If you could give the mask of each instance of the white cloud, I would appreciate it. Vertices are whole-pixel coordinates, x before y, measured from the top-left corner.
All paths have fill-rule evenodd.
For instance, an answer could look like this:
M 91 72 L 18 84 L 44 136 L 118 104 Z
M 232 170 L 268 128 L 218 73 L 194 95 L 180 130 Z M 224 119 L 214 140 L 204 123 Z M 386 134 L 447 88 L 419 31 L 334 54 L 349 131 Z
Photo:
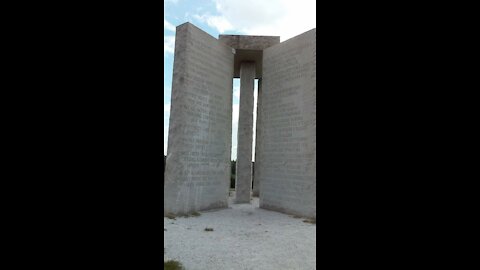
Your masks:
M 193 15 L 194 18 L 202 22 L 207 23 L 210 27 L 214 28 L 221 33 L 223 33 L 226 31 L 232 30 L 234 29 L 231 23 L 223 16 L 214 16 L 209 14 L 205 14 L 201 15 L 195 14 L 197 15 Z
M 208 18 L 207 19 L 207 24 L 212 27 L 216 28 L 220 33 L 224 33 L 225 31 L 232 30 L 233 28 L 233 26 L 231 24 L 225 17 L 221 16 L 212 16 Z
M 164 112 L 169 113 L 170 113 L 171 104 L 164 104 Z
M 233 125 L 231 126 L 236 125 L 236 128 L 238 128 L 239 112 L 239 104 L 233 104 L 232 111 L 232 123 Z
M 175 43 L 175 36 L 164 36 L 164 55 L 167 54 L 172 54 L 174 53 Z
M 234 86 L 233 91 L 234 98 L 235 96 L 238 100 L 240 97 L 240 91 L 239 86 Z
M 164 20 L 164 29 L 170 30 L 171 31 L 175 31 L 176 29 L 174 25 L 169 22 L 165 19 Z
M 256 134 L 256 129 L 257 111 L 258 93 L 258 81 L 257 79 L 254 85 L 254 102 L 253 121 L 253 130 L 252 149 L 252 160 L 255 161 L 255 152 Z
M 276 35 L 280 36 L 282 41 L 303 33 L 316 27 L 316 0 L 278 0 L 273 5 L 271 1 L 245 0 L 240 1 L 236 0 L 213 0 L 216 6 L 216 9 L 219 14 L 214 16 L 207 14 L 194 16 L 198 19 L 217 29 L 221 33 L 231 30 L 237 31 L 249 35 Z
M 239 110 L 239 104 L 233 104 L 232 111 L 232 152 L 231 156 L 232 160 L 236 160 L 237 154 L 237 134 L 238 130 Z

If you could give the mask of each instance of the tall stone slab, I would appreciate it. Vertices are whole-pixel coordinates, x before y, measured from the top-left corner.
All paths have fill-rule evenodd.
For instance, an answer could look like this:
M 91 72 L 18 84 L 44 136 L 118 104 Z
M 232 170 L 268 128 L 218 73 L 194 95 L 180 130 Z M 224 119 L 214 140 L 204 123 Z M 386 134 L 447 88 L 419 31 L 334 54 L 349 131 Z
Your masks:
M 307 32 L 274 46 L 265 49 L 263 53 L 263 66 L 261 122 L 261 143 L 257 151 L 257 157 L 259 164 L 254 167 L 260 184 L 260 207 L 290 214 L 294 214 L 306 217 L 316 218 L 316 39 L 316 28 Z
M 255 62 L 242 62 L 240 68 L 240 96 L 238 130 L 238 134 L 236 172 L 236 194 L 235 203 L 250 203 L 252 186 L 252 150 L 253 128 L 254 89 L 255 69 Z
M 190 213 L 196 211 L 227 207 L 230 178 L 232 99 L 234 55 L 232 49 L 188 22 L 176 27 L 176 33 L 171 108 L 165 178 L 164 197 L 164 214 L 170 213 L 178 215 Z

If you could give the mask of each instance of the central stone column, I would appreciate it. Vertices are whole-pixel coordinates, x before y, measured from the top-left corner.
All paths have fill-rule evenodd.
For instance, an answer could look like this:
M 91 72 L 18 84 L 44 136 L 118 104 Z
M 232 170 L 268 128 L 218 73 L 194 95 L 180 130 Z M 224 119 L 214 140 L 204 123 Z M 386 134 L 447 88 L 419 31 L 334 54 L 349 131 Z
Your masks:
M 255 64 L 254 62 L 242 62 L 240 65 L 240 100 L 237 142 L 236 185 L 236 196 L 235 203 L 250 203 L 252 182 L 252 149 L 253 127 L 253 116 L 254 94 Z

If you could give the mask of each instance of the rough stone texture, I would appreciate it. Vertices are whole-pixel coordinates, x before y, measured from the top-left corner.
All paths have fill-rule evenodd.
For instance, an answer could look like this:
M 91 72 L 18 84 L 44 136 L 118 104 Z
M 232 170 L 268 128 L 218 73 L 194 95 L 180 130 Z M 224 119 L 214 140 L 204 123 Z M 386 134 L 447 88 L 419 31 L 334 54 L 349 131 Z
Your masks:
M 255 78 L 262 78 L 262 66 L 263 50 L 276 44 L 280 43 L 280 36 L 258 36 L 236 35 L 219 35 L 219 41 L 235 49 L 234 68 L 234 77 L 239 79 L 240 75 L 240 67 L 241 63 L 249 61 L 251 62 L 255 62 L 256 68 L 256 73 Z
M 263 55 L 263 69 L 261 119 L 260 145 L 257 151 L 257 158 L 260 162 L 255 168 L 260 184 L 260 207 L 263 208 L 307 217 L 316 218 L 316 73 L 316 28 L 272 47 L 265 49 Z
M 219 41 L 235 49 L 256 50 L 263 50 L 276 44 L 280 43 L 280 36 L 261 36 L 239 35 L 219 35 Z
M 262 129 L 260 128 L 262 124 L 261 123 L 261 112 L 260 108 L 262 107 L 262 97 L 261 99 L 262 93 L 262 79 L 259 79 L 258 82 L 257 106 L 256 127 L 255 152 L 255 167 L 260 166 L 261 160 L 257 159 L 258 154 L 258 150 L 262 142 L 261 141 L 261 135 Z M 260 172 L 258 170 L 254 170 L 253 185 L 253 189 L 252 196 L 257 197 L 259 196 L 259 186 L 260 188 L 259 182 L 261 178 L 259 174 Z
M 185 214 L 196 211 L 227 207 L 230 176 L 232 102 L 233 74 L 233 66 L 234 56 L 231 48 L 189 23 L 185 23 L 176 28 L 176 37 L 169 135 L 165 177 L 164 200 L 164 214 L 171 213 L 178 215 Z
M 255 63 L 251 62 L 245 62 L 241 64 L 240 73 L 240 101 L 239 112 L 237 153 L 236 184 L 236 196 L 235 203 L 250 203 L 252 182 L 252 150 L 253 128 L 254 79 L 255 77 Z

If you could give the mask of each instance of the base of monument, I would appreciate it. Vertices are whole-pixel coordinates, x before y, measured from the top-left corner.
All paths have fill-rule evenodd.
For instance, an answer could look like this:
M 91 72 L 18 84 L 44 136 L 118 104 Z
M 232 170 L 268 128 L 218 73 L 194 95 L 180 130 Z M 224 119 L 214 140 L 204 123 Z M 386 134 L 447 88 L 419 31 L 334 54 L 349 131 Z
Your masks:
M 164 217 L 170 218 L 181 217 L 187 217 L 195 214 L 201 211 L 211 211 L 220 210 L 228 208 L 228 202 L 220 201 L 222 202 L 217 202 L 209 205 L 200 209 L 193 209 L 189 211 L 185 212 L 186 211 L 180 211 L 175 213 L 171 211 L 165 211 L 165 208 L 164 211 Z
M 279 212 L 282 213 L 289 215 L 292 215 L 299 218 L 307 218 L 311 220 L 316 220 L 316 215 L 310 215 L 296 211 L 280 207 L 269 205 L 264 203 L 260 203 L 260 208 L 262 209 Z
M 212 270 L 223 269 L 315 269 L 316 261 L 316 225 L 308 223 L 301 219 L 280 213 L 259 208 L 259 198 L 254 198 L 251 204 L 231 204 L 229 208 L 217 211 L 207 212 L 202 211 L 200 216 L 171 220 L 164 217 L 164 240 L 165 256 L 182 263 L 186 269 L 207 269 Z M 205 231 L 209 227 L 214 231 Z M 233 202 L 234 198 L 230 197 L 229 201 Z M 288 250 L 288 256 L 285 255 Z
M 236 198 L 236 194 L 235 190 L 231 190 L 229 193 L 230 198 L 229 199 L 229 204 L 251 204 L 253 199 L 253 195 L 251 192 L 250 196 L 251 195 L 249 200 L 237 200 Z

